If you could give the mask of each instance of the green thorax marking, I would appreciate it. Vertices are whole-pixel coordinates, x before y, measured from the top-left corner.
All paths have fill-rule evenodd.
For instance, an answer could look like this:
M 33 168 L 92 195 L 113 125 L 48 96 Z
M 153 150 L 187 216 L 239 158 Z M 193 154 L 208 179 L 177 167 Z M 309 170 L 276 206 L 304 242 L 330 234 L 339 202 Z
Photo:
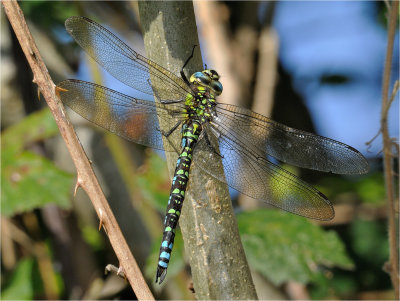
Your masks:
M 192 92 L 187 95 L 185 102 L 186 107 L 184 114 L 190 119 L 195 119 L 203 123 L 211 120 L 213 115 L 215 115 L 215 110 L 216 102 L 215 97 L 221 94 L 223 89 L 222 85 L 219 81 L 219 75 L 215 70 L 207 69 L 200 72 L 196 72 L 192 74 L 189 81 Z
M 185 102 L 186 108 L 185 116 L 186 114 L 189 119 L 194 119 L 198 120 L 202 123 L 206 122 L 206 121 L 210 120 L 212 113 L 215 109 L 216 102 L 215 97 L 208 87 L 204 87 L 199 85 L 193 85 L 192 88 L 193 92 L 187 94 Z

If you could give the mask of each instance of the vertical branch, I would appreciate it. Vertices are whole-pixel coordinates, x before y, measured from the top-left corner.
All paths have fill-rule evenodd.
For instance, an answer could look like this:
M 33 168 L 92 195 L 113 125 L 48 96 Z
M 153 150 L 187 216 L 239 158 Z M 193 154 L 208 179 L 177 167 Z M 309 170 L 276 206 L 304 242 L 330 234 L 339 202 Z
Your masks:
M 390 258 L 390 267 L 389 272 L 395 292 L 396 299 L 399 300 L 399 274 L 398 241 L 396 231 L 396 217 L 394 189 L 394 177 L 392 167 L 392 142 L 389 135 L 387 118 L 390 104 L 389 95 L 390 76 L 393 54 L 393 48 L 397 21 L 399 6 L 399 1 L 394 0 L 388 8 L 389 12 L 388 40 L 383 79 L 381 122 L 381 127 L 383 140 L 384 158 L 384 168 L 387 200 L 388 204 L 388 228 L 389 236 Z
M 180 225 L 185 243 L 185 250 L 189 257 L 195 291 L 197 299 L 257 299 L 254 287 L 239 236 L 237 225 L 226 185 L 214 179 L 197 169 L 194 161 L 190 173 L 190 178 L 180 221 Z M 147 56 L 151 59 L 170 70 L 178 71 L 190 54 L 194 45 L 199 45 L 193 6 L 192 2 L 166 1 L 140 1 L 139 9 Z M 203 69 L 201 60 L 200 47 L 197 47 L 193 58 L 185 71 L 187 75 Z M 176 155 L 166 152 L 167 160 L 170 172 L 175 169 L 176 161 Z M 175 125 L 160 122 L 162 128 L 167 131 Z M 152 83 L 156 86 L 157 80 L 152 79 Z M 219 172 L 223 173 L 223 168 L 221 164 Z M 172 260 L 174 256 L 172 252 Z
M 100 224 L 105 230 L 122 268 L 136 295 L 139 300 L 154 300 L 154 299 L 129 248 L 114 216 L 103 193 L 89 162 L 83 150 L 71 124 L 67 116 L 62 104 L 56 96 L 56 87 L 51 78 L 43 61 L 31 34 L 24 19 L 23 14 L 16 1 L 2 1 L 7 16 L 11 24 L 34 75 L 34 81 L 38 86 L 48 105 L 55 119 L 61 135 L 65 142 L 72 159 L 77 169 L 78 177 L 76 188 L 81 187 L 85 190 L 91 201 L 100 220 Z

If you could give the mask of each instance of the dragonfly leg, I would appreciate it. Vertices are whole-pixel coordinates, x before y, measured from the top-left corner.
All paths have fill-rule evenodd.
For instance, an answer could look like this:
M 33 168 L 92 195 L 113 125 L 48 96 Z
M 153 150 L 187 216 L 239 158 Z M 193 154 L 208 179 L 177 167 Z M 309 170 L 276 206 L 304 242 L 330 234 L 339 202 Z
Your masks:
M 153 93 L 155 97 L 160 103 L 165 104 L 169 104 L 180 103 L 184 101 L 185 100 L 179 99 L 181 100 L 165 100 L 161 99 L 161 98 L 158 94 L 157 90 L 156 89 L 151 83 L 150 79 L 147 79 L 148 84 L 152 87 Z
M 212 152 L 219 156 L 219 157 L 224 158 L 224 156 L 219 153 L 211 143 L 209 139 L 206 131 L 201 132 L 203 133 L 204 137 L 208 147 L 212 150 Z
M 176 130 L 181 123 L 181 121 L 178 121 L 177 124 L 176 124 L 167 132 L 166 132 L 162 130 L 160 130 L 163 136 L 167 138 Z
M 182 78 L 188 86 L 190 86 L 190 82 L 189 81 L 184 73 L 184 71 L 183 70 L 190 60 L 191 59 L 193 58 L 195 47 L 196 49 L 197 45 L 194 45 L 192 51 L 191 55 L 188 57 L 181 69 L 180 73 Z
M 151 83 L 150 79 L 147 79 L 147 81 L 150 87 L 152 87 L 153 93 L 156 99 L 161 103 L 163 103 L 163 99 L 162 101 L 158 94 L 155 88 Z
M 184 100 L 160 100 L 159 98 L 160 103 L 165 104 L 171 104 L 180 103 Z

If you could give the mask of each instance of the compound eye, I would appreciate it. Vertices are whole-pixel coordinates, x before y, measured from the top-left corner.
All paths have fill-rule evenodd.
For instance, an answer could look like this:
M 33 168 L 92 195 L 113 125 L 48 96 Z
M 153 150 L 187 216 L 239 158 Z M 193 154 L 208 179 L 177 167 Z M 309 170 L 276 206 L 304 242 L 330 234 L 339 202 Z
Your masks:
M 210 75 L 211 79 L 215 80 L 215 81 L 219 80 L 220 77 L 218 73 L 214 70 L 208 70 L 210 71 Z
M 198 79 L 202 84 L 207 86 L 208 85 L 210 84 L 211 80 L 209 76 L 207 75 L 202 74 L 202 76 L 199 76 Z
M 200 84 L 204 84 L 207 85 L 209 84 L 211 80 L 209 76 L 208 75 L 203 73 L 204 72 L 195 72 L 190 78 L 190 82 L 192 83 L 196 82 Z
M 202 73 L 210 77 L 212 76 L 212 73 L 210 71 L 212 70 L 206 69 L 202 71 Z
M 212 81 L 210 85 L 210 86 L 214 92 L 218 95 L 222 94 L 223 88 L 222 84 L 218 81 Z

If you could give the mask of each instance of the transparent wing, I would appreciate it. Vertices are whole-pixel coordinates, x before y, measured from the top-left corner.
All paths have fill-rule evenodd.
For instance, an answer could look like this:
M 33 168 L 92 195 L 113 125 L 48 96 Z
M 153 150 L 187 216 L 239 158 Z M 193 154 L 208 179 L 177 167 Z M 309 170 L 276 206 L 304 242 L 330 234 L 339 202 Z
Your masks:
M 255 199 L 262 200 L 272 205 L 301 216 L 321 220 L 331 220 L 334 216 L 334 211 L 332 205 L 323 194 L 308 184 L 289 172 L 276 165 L 254 152 L 239 140 L 232 140 L 228 137 L 214 130 L 209 126 L 207 130 L 208 141 L 204 139 L 199 140 L 198 144 L 195 148 L 193 158 L 195 165 L 200 167 L 214 177 L 226 183 L 233 188 Z M 219 164 L 218 160 L 222 160 L 225 173 L 225 177 L 221 174 L 216 174 Z M 219 148 L 213 141 L 219 141 Z M 222 154 L 223 155 L 217 155 L 216 150 Z
M 87 82 L 78 80 L 67 80 L 57 84 L 57 90 L 62 102 L 84 118 L 128 140 L 157 149 L 178 152 L 180 151 L 181 131 L 181 126 L 178 126 L 168 137 L 169 145 L 164 147 L 158 117 L 164 119 L 169 120 L 173 119 L 177 122 L 184 120 L 182 113 L 182 105 L 178 104 L 174 104 L 162 105 L 164 104 L 134 98 L 102 86 Z
M 191 92 L 189 88 L 183 80 L 164 68 L 137 53 L 109 31 L 100 25 L 93 21 L 84 17 L 71 17 L 66 20 L 65 25 L 68 32 L 85 51 L 106 70 L 117 79 L 127 85 L 149 95 L 153 95 L 153 91 L 151 79 L 157 81 L 157 88 L 156 95 L 161 100 L 171 101 L 184 100 L 187 94 Z
M 240 141 L 248 148 L 250 148 L 254 153 L 263 158 L 270 156 L 292 165 L 322 171 L 343 174 L 362 174 L 368 172 L 368 163 L 361 153 L 352 147 L 337 141 L 324 137 L 291 128 L 273 121 L 266 117 L 246 109 L 231 105 L 225 104 L 217 104 L 217 117 L 211 123 L 214 129 L 223 135 L 233 143 Z

